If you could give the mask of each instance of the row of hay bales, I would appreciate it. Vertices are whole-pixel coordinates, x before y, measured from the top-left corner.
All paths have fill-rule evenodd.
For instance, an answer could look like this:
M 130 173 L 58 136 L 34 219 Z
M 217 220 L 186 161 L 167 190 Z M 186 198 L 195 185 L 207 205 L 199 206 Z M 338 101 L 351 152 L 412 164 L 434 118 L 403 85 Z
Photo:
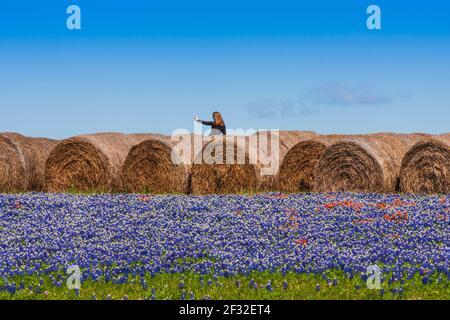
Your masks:
M 318 192 L 333 191 L 345 191 L 387 193 L 393 193 L 397 192 L 430 194 L 437 193 L 450 193 L 450 134 L 439 135 L 378 133 L 365 135 L 330 135 L 320 136 L 314 139 L 302 142 L 293 147 L 285 157 L 278 176 L 278 188 L 283 191 L 314 191 Z
M 261 176 L 262 163 L 251 164 L 250 159 L 256 150 L 248 146 L 241 150 L 241 146 L 234 142 L 234 158 L 241 154 L 245 157 L 245 164 L 207 164 L 197 160 L 204 154 L 193 147 L 191 151 L 194 162 L 178 165 L 173 162 L 172 151 L 176 144 L 169 136 L 154 134 L 137 134 L 103 133 L 76 136 L 62 141 L 58 141 L 42 138 L 30 138 L 14 133 L 0 133 L 0 192 L 33 191 L 66 192 L 127 192 L 212 194 L 275 190 L 287 192 L 332 191 L 431 193 L 450 193 L 450 134 L 439 135 L 382 133 L 363 135 L 320 135 L 313 132 L 297 131 L 280 131 L 280 168 L 277 175 Z M 215 150 L 213 144 L 225 142 L 202 142 L 203 151 Z M 232 140 L 236 142 L 236 137 L 226 136 L 225 141 Z M 226 158 L 225 153 L 217 157 Z M 197 137 L 190 136 L 191 141 Z

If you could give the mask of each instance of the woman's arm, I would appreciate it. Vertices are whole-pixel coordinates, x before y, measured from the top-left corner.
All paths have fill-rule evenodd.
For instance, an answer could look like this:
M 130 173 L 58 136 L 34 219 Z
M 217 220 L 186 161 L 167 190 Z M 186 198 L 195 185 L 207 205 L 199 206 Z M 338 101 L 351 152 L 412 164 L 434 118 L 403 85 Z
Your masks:
M 200 121 L 203 125 L 207 125 L 210 126 L 214 125 L 214 122 L 210 121 L 205 121 L 199 120 L 199 123 Z
M 195 121 L 200 123 L 204 125 L 206 125 L 213 126 L 215 122 L 211 121 L 206 121 L 200 120 L 197 116 L 195 117 L 194 118 Z

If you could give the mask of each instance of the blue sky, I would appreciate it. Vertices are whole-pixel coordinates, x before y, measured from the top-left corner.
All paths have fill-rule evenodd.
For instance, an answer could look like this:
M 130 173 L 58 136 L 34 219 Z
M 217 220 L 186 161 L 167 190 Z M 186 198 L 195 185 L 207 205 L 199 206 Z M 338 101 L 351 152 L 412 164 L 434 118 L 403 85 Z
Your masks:
M 192 117 L 197 115 L 208 120 L 215 109 L 221 111 L 229 128 L 312 130 L 322 133 L 360 133 L 384 131 L 441 133 L 450 131 L 450 4 L 446 1 L 367 1 L 357 0 L 335 1 L 239 1 L 233 0 L 201 1 L 157 0 L 141 1 L 51 0 L 38 2 L 1 0 L 0 9 L 0 131 L 15 131 L 28 135 L 62 138 L 82 133 L 104 131 L 169 133 L 178 128 L 193 129 Z M 366 27 L 366 8 L 371 4 L 380 5 L 382 13 L 382 30 L 369 31 Z M 80 6 L 82 14 L 82 30 L 69 31 L 66 27 L 66 9 L 71 3 Z

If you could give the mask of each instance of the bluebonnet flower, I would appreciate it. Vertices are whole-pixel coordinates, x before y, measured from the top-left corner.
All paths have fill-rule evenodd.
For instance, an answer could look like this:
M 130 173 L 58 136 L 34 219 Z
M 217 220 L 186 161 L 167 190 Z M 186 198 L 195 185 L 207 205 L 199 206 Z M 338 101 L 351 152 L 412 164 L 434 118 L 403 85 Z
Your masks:
M 8 287 L 8 290 L 10 294 L 15 294 L 17 290 L 17 287 L 15 283 L 11 283 Z
M 338 281 L 335 277 L 333 280 L 333 286 L 337 287 L 336 286 L 338 285 Z
M 0 203 L 9 209 L 0 211 L 0 221 L 12 232 L 0 232 L 4 263 L 0 271 L 0 278 L 13 280 L 17 275 L 41 276 L 47 274 L 51 275 L 49 284 L 63 287 L 66 280 L 64 266 L 78 264 L 82 270 L 82 280 L 102 281 L 124 284 L 138 276 L 179 273 L 190 272 L 201 275 L 213 274 L 217 286 L 219 277 L 233 275 L 250 275 L 253 271 L 312 274 L 321 277 L 328 282 L 327 270 L 340 269 L 350 278 L 360 276 L 364 283 L 367 279 L 366 272 L 368 253 L 383 267 L 383 274 L 392 275 L 404 286 L 404 278 L 411 279 L 419 272 L 425 285 L 442 276 L 444 281 L 450 277 L 448 266 L 448 248 L 435 244 L 447 242 L 450 226 L 438 216 L 450 209 L 450 195 L 430 196 L 340 193 L 291 195 L 280 200 L 271 194 L 260 194 L 250 197 L 238 195 L 218 195 L 205 197 L 155 196 L 144 202 L 136 195 L 97 195 L 87 196 L 37 193 L 10 195 L 0 195 Z M 402 212 L 408 211 L 408 222 L 397 221 L 391 216 L 396 209 Z M 39 279 L 40 287 L 34 282 L 29 291 L 42 291 L 43 279 Z M 16 202 L 22 203 L 22 210 L 14 207 Z M 300 221 L 302 228 L 292 227 Z M 238 215 L 234 214 L 238 207 L 242 213 Z M 340 247 L 337 251 L 334 242 Z M 254 282 L 248 286 L 254 288 Z

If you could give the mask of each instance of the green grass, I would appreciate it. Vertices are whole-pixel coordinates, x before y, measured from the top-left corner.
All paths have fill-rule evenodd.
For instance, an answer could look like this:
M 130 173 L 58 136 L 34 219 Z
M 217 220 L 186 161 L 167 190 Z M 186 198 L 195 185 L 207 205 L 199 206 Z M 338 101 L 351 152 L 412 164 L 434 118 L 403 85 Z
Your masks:
M 122 299 L 126 295 L 132 300 L 151 298 L 151 289 L 156 287 L 156 300 L 180 300 L 182 291 L 179 287 L 180 281 L 183 277 L 185 284 L 186 299 L 191 291 L 195 294 L 195 299 L 232 300 L 263 300 L 280 299 L 284 300 L 353 299 L 366 299 L 371 300 L 390 299 L 421 299 L 425 300 L 450 299 L 450 291 L 449 282 L 445 275 L 441 276 L 443 280 L 439 283 L 436 275 L 432 284 L 423 285 L 419 275 L 403 284 L 395 283 L 388 286 L 386 282 L 382 285 L 386 294 L 381 295 L 379 290 L 370 290 L 359 277 L 351 280 L 338 271 L 329 271 L 328 275 L 330 279 L 338 279 L 338 286 L 329 285 L 321 276 L 289 273 L 285 277 L 280 273 L 254 273 L 250 276 L 243 276 L 223 277 L 218 279 L 218 285 L 212 276 L 204 276 L 204 286 L 200 282 L 200 276 L 192 274 L 159 274 L 152 278 L 149 274 L 146 278 L 149 290 L 144 291 L 137 276 L 134 280 L 130 275 L 128 284 L 118 284 L 106 283 L 102 280 L 97 282 L 91 280 L 85 281 L 82 286 L 78 297 L 73 290 L 68 290 L 65 284 L 60 288 L 52 285 L 48 276 L 32 276 L 18 277 L 9 281 L 14 281 L 18 286 L 22 280 L 25 284 L 25 289 L 17 292 L 13 295 L 4 291 L 0 291 L 0 299 L 33 300 L 79 300 L 91 299 L 94 294 L 98 300 L 105 299 L 109 295 L 114 299 Z M 251 279 L 264 286 L 258 289 L 249 288 L 248 285 Z M 392 289 L 402 286 L 404 291 L 401 296 L 392 294 Z M 273 291 L 269 292 L 265 287 L 268 280 L 272 281 Z M 287 290 L 282 289 L 282 284 L 285 279 L 288 284 Z M 37 293 L 37 289 L 41 277 L 44 283 Z M 241 289 L 236 288 L 236 280 L 241 281 Z M 320 291 L 316 293 L 316 284 L 320 284 Z M 207 285 L 208 279 L 212 280 L 212 286 Z M 29 285 L 33 286 L 33 290 L 29 290 Z M 358 291 L 356 285 L 361 287 Z M 0 286 L 4 284 L 0 280 Z

